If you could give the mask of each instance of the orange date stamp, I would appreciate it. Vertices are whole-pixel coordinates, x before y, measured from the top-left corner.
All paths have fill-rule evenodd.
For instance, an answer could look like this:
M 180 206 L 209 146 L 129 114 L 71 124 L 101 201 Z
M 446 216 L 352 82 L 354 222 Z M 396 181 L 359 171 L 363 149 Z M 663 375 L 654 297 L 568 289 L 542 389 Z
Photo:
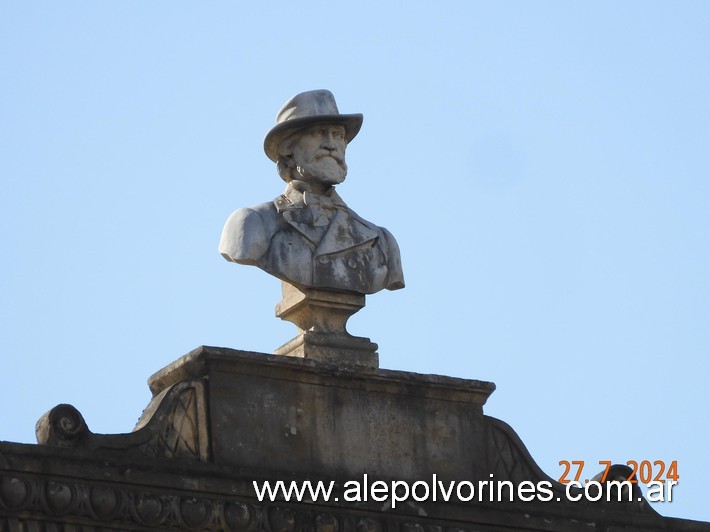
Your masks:
M 664 460 L 657 460 L 653 461 L 647 460 L 639 461 L 633 460 L 629 460 L 625 463 L 631 470 L 627 479 L 620 479 L 633 483 L 651 484 L 651 482 L 660 483 L 664 483 L 668 480 L 677 483 L 679 477 L 677 460 L 674 460 L 667 464 Z M 585 465 L 585 460 L 560 460 L 559 465 L 564 467 L 564 470 L 558 481 L 563 484 L 568 484 L 572 482 L 580 483 Z M 612 463 L 612 461 L 600 460 L 597 465 L 605 467 L 601 475 L 600 483 L 606 482 Z M 587 478 L 582 482 L 586 483 L 590 480 Z M 573 478 L 569 478 L 572 473 L 574 474 Z

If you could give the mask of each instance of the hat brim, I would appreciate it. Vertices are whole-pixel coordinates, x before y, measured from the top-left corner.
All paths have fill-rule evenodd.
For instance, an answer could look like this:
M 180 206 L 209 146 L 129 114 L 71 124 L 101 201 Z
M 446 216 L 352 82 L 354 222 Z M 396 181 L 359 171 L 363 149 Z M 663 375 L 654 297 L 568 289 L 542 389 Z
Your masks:
M 291 119 L 276 125 L 266 135 L 264 141 L 264 150 L 269 159 L 276 163 L 279 155 L 278 151 L 281 144 L 284 140 L 297 131 L 304 129 L 316 124 L 332 124 L 343 125 L 345 129 L 345 140 L 348 143 L 357 135 L 361 127 L 363 119 L 363 114 L 338 114 L 334 115 L 320 115 L 308 116 Z

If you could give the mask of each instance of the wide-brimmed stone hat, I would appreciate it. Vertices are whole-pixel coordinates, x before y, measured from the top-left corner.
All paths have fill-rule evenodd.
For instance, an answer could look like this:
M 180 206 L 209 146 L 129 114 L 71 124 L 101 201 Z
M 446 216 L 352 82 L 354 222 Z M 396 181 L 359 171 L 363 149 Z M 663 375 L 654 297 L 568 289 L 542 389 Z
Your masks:
M 295 132 L 315 124 L 336 124 L 343 125 L 345 129 L 345 138 L 348 143 L 356 136 L 362 126 L 363 114 L 340 114 L 333 95 L 329 90 L 313 90 L 298 94 L 287 101 L 278 113 L 276 119 L 276 124 L 267 134 L 264 140 L 264 149 L 269 159 L 276 162 L 278 158 L 278 150 L 282 141 Z

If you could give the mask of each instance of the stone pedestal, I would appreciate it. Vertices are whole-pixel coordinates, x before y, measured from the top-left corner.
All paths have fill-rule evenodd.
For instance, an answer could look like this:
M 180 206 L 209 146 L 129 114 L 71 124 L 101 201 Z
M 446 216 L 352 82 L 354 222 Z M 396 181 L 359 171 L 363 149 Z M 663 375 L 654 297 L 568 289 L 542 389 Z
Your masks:
M 489 472 L 485 436 L 490 432 L 481 409 L 495 387 L 493 383 L 370 368 L 344 368 L 305 359 L 254 354 L 219 348 L 202 347 L 152 376 L 148 383 L 156 396 L 180 382 L 206 380 L 209 384 L 207 417 L 210 421 L 209 442 L 189 447 L 210 447 L 212 461 L 221 465 L 255 468 L 263 467 L 331 478 L 356 478 L 364 473 L 379 479 L 430 479 L 435 472 L 440 479 L 487 479 Z
M 298 328 L 298 335 L 274 351 L 275 354 L 316 360 L 322 362 L 378 368 L 379 363 L 377 351 L 378 346 L 367 338 L 351 336 L 346 329 L 346 321 L 354 314 L 365 306 L 365 296 L 360 294 L 299 287 L 283 282 L 282 287 L 283 298 L 276 306 L 277 317 L 295 324 Z

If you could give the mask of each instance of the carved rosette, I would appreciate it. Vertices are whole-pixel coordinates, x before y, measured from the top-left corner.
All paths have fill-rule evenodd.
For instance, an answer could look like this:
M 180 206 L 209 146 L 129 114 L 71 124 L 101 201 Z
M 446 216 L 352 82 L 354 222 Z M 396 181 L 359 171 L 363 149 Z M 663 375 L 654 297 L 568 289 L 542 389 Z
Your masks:
M 257 502 L 232 498 L 212 498 L 193 493 L 179 494 L 133 488 L 123 485 L 93 484 L 65 479 L 51 479 L 7 474 L 0 477 L 0 530 L 16 532 L 28 530 L 66 530 L 60 524 L 71 523 L 71 529 L 92 532 L 102 530 L 174 530 L 256 532 L 476 532 L 479 528 L 462 528 L 444 523 L 425 524 L 416 519 L 393 515 L 384 516 L 378 512 L 340 508 L 326 509 Z
M 16 517 L 2 520 L 2 516 L 26 516 L 25 524 L 38 520 L 46 522 L 85 521 L 89 523 L 104 522 L 107 526 L 123 528 L 119 525 L 151 529 L 175 528 L 183 530 L 218 530 L 247 532 L 260 530 L 262 509 L 248 503 L 234 500 L 212 499 L 192 494 L 182 495 L 172 494 L 168 495 L 146 490 L 132 490 L 124 486 L 79 483 L 64 479 L 27 478 L 20 475 L 5 475 L 0 478 L 0 524 L 0 530 L 24 530 L 32 527 L 13 528 L 10 522 L 21 522 Z M 83 526 L 81 530 L 93 530 Z

